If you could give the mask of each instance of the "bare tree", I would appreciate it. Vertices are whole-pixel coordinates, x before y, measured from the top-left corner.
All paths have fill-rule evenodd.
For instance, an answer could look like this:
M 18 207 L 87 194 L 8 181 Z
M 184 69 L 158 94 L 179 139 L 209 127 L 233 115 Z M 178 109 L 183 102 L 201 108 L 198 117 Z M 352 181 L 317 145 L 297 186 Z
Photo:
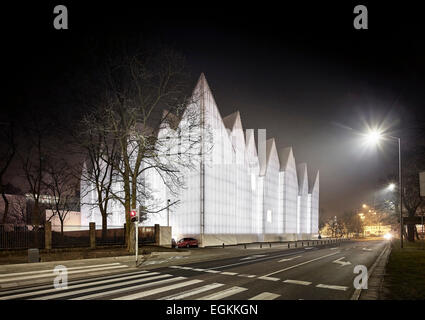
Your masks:
M 107 218 L 109 214 L 109 204 L 113 198 L 112 193 L 112 189 L 116 176 L 116 172 L 114 171 L 115 165 L 119 155 L 116 141 L 107 130 L 107 123 L 102 110 L 97 110 L 83 116 L 76 136 L 76 140 L 84 155 L 83 159 L 81 179 L 85 186 L 80 191 L 81 198 L 95 190 L 97 202 L 93 203 L 82 203 L 82 205 L 89 205 L 98 207 L 102 217 L 102 238 L 105 238 L 107 233 Z
M 50 219 L 54 216 L 57 216 L 61 225 L 61 235 L 63 235 L 63 229 L 64 223 L 69 213 L 70 212 L 75 210 L 77 206 L 76 198 L 76 190 L 78 186 L 78 180 L 76 180 L 73 174 L 72 169 L 65 160 L 58 159 L 48 163 L 46 166 L 46 177 L 43 182 L 44 183 L 46 192 L 50 197 L 49 201 L 52 208 L 53 213 Z
M 11 164 L 14 157 L 16 153 L 16 141 L 14 131 L 14 122 L 0 122 L 0 140 L 3 146 L 0 150 L 0 192 L 2 196 L 4 203 L 4 208 L 2 222 L 4 225 L 7 221 L 7 218 L 9 210 L 9 200 L 7 199 L 6 192 L 5 184 L 3 178 Z
M 26 191 L 33 202 L 31 210 L 31 222 L 36 232 L 40 226 L 44 209 L 42 203 L 42 196 L 46 189 L 45 179 L 47 166 L 50 156 L 52 143 L 49 141 L 51 136 L 50 131 L 52 126 L 48 119 L 36 113 L 29 115 L 28 125 L 24 127 L 24 140 L 19 151 L 19 157 L 21 165 L 22 173 L 26 183 Z M 34 245 L 38 247 L 38 237 L 35 237 L 35 241 Z
M 146 178 L 148 172 L 157 174 L 171 192 L 176 193 L 179 187 L 183 187 L 182 168 L 192 168 L 199 157 L 199 145 L 201 138 L 199 131 L 200 125 L 199 108 L 193 107 L 196 94 L 190 95 L 188 78 L 183 57 L 170 49 L 163 48 L 159 51 L 145 50 L 139 51 L 122 48 L 114 56 L 109 58 L 102 68 L 100 99 L 101 107 L 97 108 L 106 116 L 104 129 L 116 144 L 119 155 L 118 161 L 107 159 L 108 163 L 113 165 L 113 169 L 117 174 L 117 181 L 123 188 L 118 192 L 111 190 L 112 197 L 125 207 L 127 245 L 130 252 L 134 249 L 133 226 L 130 222 L 130 212 L 132 208 L 142 207 L 144 211 L 154 213 L 165 209 L 171 204 L 161 207 L 151 207 L 155 202 L 152 196 L 152 192 Z

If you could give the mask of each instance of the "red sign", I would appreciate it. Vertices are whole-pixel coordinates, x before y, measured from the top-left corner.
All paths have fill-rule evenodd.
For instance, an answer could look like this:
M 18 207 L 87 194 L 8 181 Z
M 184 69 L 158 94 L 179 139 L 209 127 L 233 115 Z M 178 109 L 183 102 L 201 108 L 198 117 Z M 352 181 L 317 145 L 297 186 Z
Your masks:
M 137 212 L 135 210 L 131 210 L 133 211 L 130 211 L 130 216 L 132 217 L 136 217 L 137 216 Z

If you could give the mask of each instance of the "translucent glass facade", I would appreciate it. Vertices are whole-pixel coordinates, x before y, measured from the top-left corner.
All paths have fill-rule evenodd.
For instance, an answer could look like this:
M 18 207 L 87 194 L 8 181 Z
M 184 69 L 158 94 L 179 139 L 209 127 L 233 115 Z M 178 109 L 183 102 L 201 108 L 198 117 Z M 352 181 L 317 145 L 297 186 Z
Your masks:
M 283 179 L 282 189 L 283 197 L 283 207 L 284 233 L 297 233 L 298 217 L 297 213 L 298 201 L 298 182 L 296 165 L 294 156 L 293 155 L 292 148 L 288 147 L 280 151 L 279 155 L 281 166 L 281 172 L 284 172 Z
M 315 178 L 313 186 L 310 193 L 311 197 L 311 233 L 315 234 L 318 233 L 319 229 L 318 222 L 319 218 L 318 213 L 319 215 L 319 172 L 317 172 L 316 178 Z
M 183 165 L 178 169 L 185 186 L 173 191 L 164 184 L 164 177 L 153 170 L 146 170 L 142 179 L 143 183 L 152 195 L 146 205 L 150 207 L 165 208 L 168 203 L 178 202 L 166 210 L 150 214 L 144 224 L 149 226 L 154 224 L 167 225 L 168 217 L 174 237 L 212 235 L 257 235 L 259 240 L 264 235 L 278 235 L 317 232 L 319 199 L 318 177 L 309 194 L 307 171 L 307 166 L 303 164 L 297 168 L 292 148 L 277 150 L 275 138 L 267 139 L 265 130 L 244 129 L 239 111 L 222 118 L 206 79 L 202 74 L 194 91 L 194 96 L 200 97 L 187 108 L 199 112 L 199 127 L 188 133 L 181 132 L 185 127 L 188 115 L 184 113 L 174 129 L 167 126 L 159 129 L 158 135 L 170 143 L 161 146 L 163 161 L 172 165 L 177 162 L 175 156 L 188 146 L 178 140 L 179 134 L 187 134 L 191 136 L 201 138 L 201 144 L 192 152 L 196 165 L 191 167 Z M 124 223 L 124 210 L 118 202 L 111 218 L 118 223 Z M 96 202 L 96 195 L 87 193 L 82 200 L 82 213 L 89 210 L 83 202 Z M 120 190 L 121 186 L 117 181 L 115 188 Z
M 308 233 L 311 225 L 311 221 L 309 220 L 308 205 L 309 201 L 308 196 L 308 187 L 307 164 L 303 163 L 297 166 L 298 179 L 299 185 L 299 231 L 298 233 Z

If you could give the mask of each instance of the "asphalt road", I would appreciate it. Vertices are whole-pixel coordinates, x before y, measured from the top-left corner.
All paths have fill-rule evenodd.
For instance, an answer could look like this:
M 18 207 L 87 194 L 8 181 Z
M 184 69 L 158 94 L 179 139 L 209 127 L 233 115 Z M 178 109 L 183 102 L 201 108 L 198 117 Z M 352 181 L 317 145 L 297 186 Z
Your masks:
M 33 286 L 7 288 L 0 291 L 0 300 L 19 299 L 47 300 L 52 299 L 76 299 L 80 300 L 93 299 L 150 299 L 229 300 L 271 300 L 288 299 L 295 300 L 302 299 L 309 300 L 320 299 L 341 300 L 350 299 L 354 292 L 353 280 L 358 275 L 353 272 L 355 265 L 365 265 L 369 270 L 385 246 L 386 241 L 347 241 L 340 244 L 314 247 L 305 247 L 281 250 L 248 250 L 244 256 L 240 256 L 164 267 L 148 270 L 141 268 L 131 268 L 119 263 L 104 265 L 80 267 L 67 272 L 85 275 L 84 279 L 70 280 L 67 288 L 58 289 L 53 287 L 52 282 Z M 40 271 L 0 276 L 0 284 L 12 279 L 17 281 L 23 278 L 43 278 L 44 273 Z M 106 275 L 96 275 L 104 269 L 111 270 L 117 273 Z

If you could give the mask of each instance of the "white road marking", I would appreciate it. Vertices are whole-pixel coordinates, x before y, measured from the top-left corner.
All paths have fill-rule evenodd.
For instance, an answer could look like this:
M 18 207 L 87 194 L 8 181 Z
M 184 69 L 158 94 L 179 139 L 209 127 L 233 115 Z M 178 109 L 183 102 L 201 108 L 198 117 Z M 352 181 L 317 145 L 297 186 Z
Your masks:
M 311 282 L 306 281 L 294 280 L 288 279 L 282 282 L 286 283 L 290 283 L 293 284 L 304 285 L 306 286 L 311 284 Z
M 102 292 L 89 295 L 86 295 L 71 299 L 69 300 L 81 300 L 94 299 L 98 299 L 101 297 L 119 293 L 142 289 L 158 285 L 182 280 L 186 279 L 186 277 L 178 277 L 174 278 L 170 278 L 153 282 L 146 283 L 139 285 L 123 288 L 107 291 Z
M 188 270 L 194 269 L 191 267 L 181 267 L 181 269 Z
M 210 268 L 211 269 L 219 269 L 232 266 L 250 263 L 256 263 L 260 261 L 274 259 L 286 256 L 290 256 L 299 253 L 303 253 L 306 251 L 302 250 L 304 251 L 299 251 L 290 253 L 286 253 L 281 255 L 269 256 L 262 258 L 261 258 L 254 260 L 243 261 L 226 265 Z
M 11 273 L 1 274 L 0 277 L 9 277 L 23 275 L 37 274 L 46 273 L 53 273 L 53 268 L 49 269 L 25 272 Z M 92 265 L 77 267 L 67 267 L 67 270 L 73 270 L 84 269 L 95 268 L 112 266 L 116 265 L 120 265 L 120 263 L 110 263 L 108 264 Z
M 193 290 L 188 290 L 182 293 L 179 293 L 172 295 L 159 299 L 160 300 L 179 300 L 207 291 L 223 286 L 225 284 L 217 283 L 212 283 Z
M 332 263 L 336 263 L 341 265 L 342 266 L 350 265 L 352 263 L 348 261 L 340 261 L 346 257 L 342 257 L 338 259 L 333 261 Z
M 240 259 L 241 260 L 248 260 L 255 259 L 266 256 L 267 255 L 255 255 L 247 257 Z
M 128 295 L 113 299 L 114 300 L 133 300 L 138 299 L 163 292 L 180 288 L 199 283 L 199 282 L 203 282 L 203 280 L 199 280 L 195 279 L 196 280 L 191 280 L 180 283 L 167 286 L 154 289 L 146 291 L 139 292 L 134 294 Z
M 179 266 L 169 266 L 169 268 L 177 269 L 181 269 L 183 267 Z
M 308 250 L 313 249 L 313 247 L 306 247 L 303 249 Z
M 280 270 L 267 274 L 261 277 L 261 278 L 265 277 L 269 277 L 271 275 L 283 272 L 300 266 L 304 265 L 308 263 L 322 259 L 336 254 L 339 252 L 333 252 L 333 253 L 326 255 L 313 259 L 297 264 Z
M 254 275 L 244 274 L 240 274 L 237 276 L 242 277 L 253 278 L 257 276 Z
M 262 277 L 258 277 L 258 279 L 273 281 L 277 281 L 281 279 L 278 278 L 265 276 L 260 276 Z
M 278 261 L 279 262 L 283 262 L 290 261 L 297 258 L 302 257 L 300 256 L 294 256 L 296 257 L 289 258 L 285 258 Z
M 141 275 L 135 275 L 123 278 L 115 279 L 111 279 L 100 281 L 96 281 L 84 283 L 76 285 L 68 286 L 68 288 L 59 289 L 53 288 L 50 289 L 33 291 L 24 293 L 0 297 L 0 300 L 18 299 L 42 294 L 47 294 L 57 292 L 62 292 L 62 293 L 66 290 L 71 290 L 81 288 L 88 287 L 99 284 L 103 284 L 119 281 L 115 286 L 126 284 L 130 284 L 136 282 L 142 281 L 146 281 L 144 277 L 151 276 L 159 274 L 157 271 L 152 273 L 145 273 Z M 132 279 L 136 278 L 136 280 L 121 282 L 121 280 Z M 50 298 L 52 296 L 46 296 L 46 298 Z M 143 280 L 139 278 L 144 278 Z M 146 278 L 149 279 L 151 278 Z
M 37 278 L 56 277 L 56 276 L 51 269 L 50 272 L 52 273 L 48 274 L 34 275 L 21 277 L 17 277 L 4 279 L 0 279 L 0 283 L 3 282 L 7 282 L 11 281 L 32 279 Z M 97 271 L 104 270 L 122 268 L 128 268 L 128 266 L 126 265 L 116 265 L 118 266 L 113 266 L 102 268 L 99 270 L 99 268 L 88 269 L 80 270 L 68 271 L 68 275 L 72 274 L 83 273 L 87 273 L 93 271 Z
M 345 291 L 349 288 L 344 286 L 331 285 L 319 284 L 317 285 L 316 286 L 316 287 L 321 288 L 322 288 L 337 290 Z
M 205 270 L 204 272 L 211 273 L 220 273 L 220 271 L 214 270 L 207 270 L 209 269 Z
M 273 300 L 280 296 L 281 295 L 267 292 L 263 292 L 247 300 Z
M 111 279 L 113 278 L 118 280 L 123 279 L 127 279 L 127 277 L 132 275 L 141 274 L 148 272 L 149 271 L 143 270 L 139 271 L 121 274 L 116 274 L 109 276 L 93 279 L 91 282 L 90 279 L 75 280 L 75 281 L 68 282 L 68 286 L 69 286 L 82 283 L 88 283 L 90 282 L 94 284 L 98 282 L 97 280 L 102 280 Z M 17 289 L 5 291 L 0 292 L 0 295 L 18 293 L 25 292 L 29 290 L 36 290 L 49 289 L 53 288 L 52 284 L 48 284 L 50 285 L 42 285 L 34 287 Z
M 330 250 L 335 250 L 339 248 L 337 247 L 332 247 L 334 248 L 330 248 Z
M 372 249 L 368 248 L 362 248 L 363 251 L 372 251 Z
M 221 272 L 222 275 L 236 275 L 239 273 L 233 272 Z
M 228 289 L 211 294 L 197 299 L 195 300 L 219 300 L 238 293 L 248 290 L 246 288 L 234 286 Z
M 54 295 L 45 296 L 31 299 L 32 300 L 49 300 L 59 298 L 63 298 L 69 296 L 77 295 L 80 294 L 84 294 L 90 292 L 109 289 L 119 287 L 125 285 L 130 285 L 136 283 L 145 282 L 153 280 L 157 280 L 169 277 L 172 275 L 166 274 L 164 275 L 160 275 L 154 276 L 147 278 L 139 279 L 131 281 L 116 283 L 113 284 L 90 288 L 78 290 L 76 291 L 68 291 L 63 293 L 59 293 Z M 132 287 L 127 287 L 127 289 L 131 288 Z

